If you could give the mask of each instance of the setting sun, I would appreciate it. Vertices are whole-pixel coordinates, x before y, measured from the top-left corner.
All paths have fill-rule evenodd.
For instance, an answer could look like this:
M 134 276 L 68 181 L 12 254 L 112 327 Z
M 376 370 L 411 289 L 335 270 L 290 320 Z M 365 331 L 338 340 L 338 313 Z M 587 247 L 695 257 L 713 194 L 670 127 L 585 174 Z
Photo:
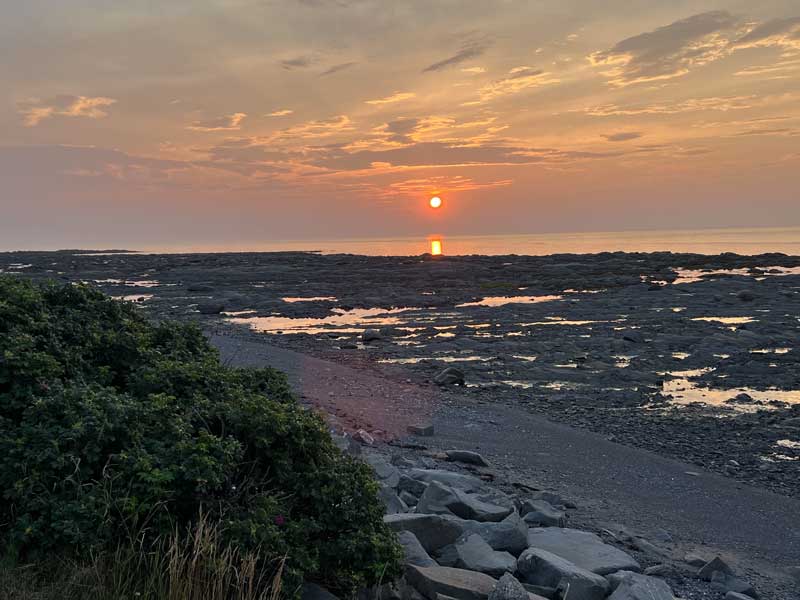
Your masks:
M 430 204 L 431 208 L 437 209 L 441 207 L 442 205 L 442 200 L 439 196 L 435 196 L 430 199 Z

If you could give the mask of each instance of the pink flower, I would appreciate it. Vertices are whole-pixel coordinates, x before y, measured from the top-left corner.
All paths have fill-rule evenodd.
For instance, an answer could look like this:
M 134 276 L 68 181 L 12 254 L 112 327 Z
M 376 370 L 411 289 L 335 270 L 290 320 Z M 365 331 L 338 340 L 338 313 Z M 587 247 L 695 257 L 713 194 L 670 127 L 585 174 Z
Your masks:
M 278 526 L 282 526 L 285 524 L 285 520 L 284 516 L 280 515 L 277 515 L 274 519 L 275 524 Z

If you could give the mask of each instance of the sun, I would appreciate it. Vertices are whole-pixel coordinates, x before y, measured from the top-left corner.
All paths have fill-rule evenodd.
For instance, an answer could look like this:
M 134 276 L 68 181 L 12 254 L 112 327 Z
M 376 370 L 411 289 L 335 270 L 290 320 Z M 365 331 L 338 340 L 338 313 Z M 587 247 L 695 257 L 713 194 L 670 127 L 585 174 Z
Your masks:
M 439 196 L 435 196 L 430 199 L 429 203 L 431 208 L 437 209 L 441 207 L 442 205 L 442 200 Z

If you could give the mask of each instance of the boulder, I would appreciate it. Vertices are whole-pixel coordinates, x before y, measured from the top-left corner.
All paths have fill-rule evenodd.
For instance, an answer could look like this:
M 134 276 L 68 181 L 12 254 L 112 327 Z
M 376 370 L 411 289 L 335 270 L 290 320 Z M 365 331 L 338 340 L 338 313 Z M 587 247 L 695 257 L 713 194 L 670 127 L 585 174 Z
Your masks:
M 533 492 L 530 496 L 530 500 L 543 500 L 555 507 L 562 507 L 568 509 L 576 509 L 577 505 L 573 501 L 566 499 L 557 493 L 552 491 L 546 491 Z
M 752 291 L 748 290 L 740 290 L 736 295 L 739 300 L 745 302 L 751 302 L 756 299 L 756 295 Z
M 478 534 L 495 550 L 506 551 L 516 556 L 523 552 L 528 546 L 528 526 L 516 511 L 500 522 L 479 523 L 474 521 L 468 521 L 464 522 L 465 531 Z
M 417 425 L 411 425 L 406 428 L 409 434 L 421 437 L 430 437 L 434 435 L 434 426 L 431 424 L 421 424 Z
M 733 575 L 734 573 L 732 569 L 720 556 L 716 556 L 716 557 L 701 567 L 697 573 L 698 578 L 708 581 L 711 581 L 714 573 L 719 572 L 729 575 Z
M 479 454 L 475 452 L 463 450 L 450 450 L 445 452 L 448 461 L 458 462 L 480 466 L 489 466 L 489 463 Z
M 405 474 L 401 474 L 399 477 L 398 486 L 398 490 L 409 493 L 419 498 L 424 492 L 428 485 L 420 480 L 412 478 Z
M 675 600 L 671 588 L 661 579 L 647 576 L 629 571 L 615 573 L 609 580 L 614 588 L 614 592 L 609 596 L 609 600 Z
M 368 446 L 372 446 L 376 443 L 374 437 L 364 430 L 360 429 L 351 437 L 356 441 L 364 445 Z
M 510 573 L 505 573 L 499 580 L 495 587 L 489 595 L 488 600 L 528 600 L 528 592 L 522 584 Z
M 544 500 L 527 500 L 520 506 L 520 513 L 527 524 L 536 527 L 566 527 L 566 516 L 564 512 L 555 508 L 548 502 Z
M 392 515 L 390 514 L 406 513 L 408 510 L 408 506 L 398 497 L 393 488 L 385 485 L 381 484 L 378 496 L 385 508 L 385 514 Z
M 465 385 L 465 375 L 461 370 L 454 367 L 448 367 L 435 376 L 434 383 L 441 386 L 452 385 Z
M 382 484 L 391 488 L 397 488 L 400 480 L 400 473 L 398 469 L 387 461 L 382 455 L 376 454 L 369 454 L 363 459 L 373 468 L 377 480 Z
M 436 562 L 432 559 L 422 546 L 416 536 L 411 531 L 402 531 L 397 534 L 398 541 L 403 548 L 405 557 L 406 564 L 420 566 L 424 567 L 437 566 Z
M 729 591 L 724 595 L 724 600 L 754 600 L 751 596 L 737 592 Z
M 426 551 L 432 553 L 446 546 L 453 544 L 464 532 L 463 521 L 455 517 L 444 515 L 416 514 L 405 513 L 385 516 L 384 521 L 394 532 L 407 531 L 413 533 Z
M 639 330 L 633 329 L 626 329 L 622 335 L 622 339 L 628 342 L 640 344 L 640 343 L 644 343 L 645 340 L 643 334 Z
M 496 581 L 490 576 L 480 573 L 455 568 L 443 567 L 422 567 L 411 565 L 406 568 L 406 580 L 425 597 L 429 600 L 438 600 L 438 595 L 448 596 L 457 600 L 486 600 L 496 585 Z
M 485 573 L 498 578 L 505 573 L 515 573 L 517 560 L 508 552 L 495 551 L 478 534 L 466 534 L 453 545 L 454 567 Z
M 211 302 L 205 303 L 199 303 L 197 308 L 199 313 L 205 315 L 213 315 L 222 313 L 225 309 L 225 305 L 221 303 Z
M 731 574 L 715 571 L 712 576 L 711 582 L 712 587 L 723 593 L 733 592 L 756 598 L 758 595 L 753 586 L 743 579 Z
M 418 503 L 418 497 L 406 491 L 401 491 L 399 497 L 407 506 L 411 507 L 415 507 Z
M 567 597 L 573 600 L 602 600 L 608 592 L 608 582 L 601 576 L 580 567 L 548 551 L 535 548 L 529 548 L 520 557 L 517 564 L 518 571 L 523 580 L 531 584 L 549 587 L 556 587 L 561 593 L 562 597 Z
M 382 340 L 384 336 L 379 330 L 375 329 L 366 329 L 362 334 L 361 338 L 364 343 L 369 343 L 375 341 Z
M 573 529 L 548 527 L 531 529 L 528 534 L 528 542 L 530 547 L 545 550 L 563 558 L 584 569 L 600 575 L 604 575 L 622 570 L 641 572 L 641 567 L 635 559 L 625 552 L 603 542 L 597 535 L 591 533 Z
M 314 583 L 305 583 L 301 586 L 300 595 L 301 600 L 337 600 L 339 598 L 326 589 Z
M 483 489 L 485 485 L 483 481 L 473 476 L 440 469 L 410 469 L 407 473 L 410 477 L 428 484 L 434 481 L 469 492 L 477 491 Z
M 513 509 L 483 501 L 475 494 L 470 494 L 455 488 L 446 486 L 438 482 L 434 481 L 426 488 L 417 505 L 417 511 L 426 514 L 451 514 L 464 519 L 475 520 L 481 522 L 497 522 L 501 521 L 512 513 Z

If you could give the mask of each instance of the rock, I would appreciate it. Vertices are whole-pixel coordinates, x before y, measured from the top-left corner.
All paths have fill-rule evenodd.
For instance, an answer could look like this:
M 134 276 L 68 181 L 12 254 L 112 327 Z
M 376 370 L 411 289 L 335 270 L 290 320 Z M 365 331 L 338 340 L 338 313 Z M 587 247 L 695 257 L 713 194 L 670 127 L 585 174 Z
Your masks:
M 748 290 L 741 290 L 736 295 L 738 299 L 744 302 L 751 302 L 756 299 L 756 295 L 752 291 Z
M 717 556 L 700 568 L 697 574 L 699 578 L 707 581 L 711 581 L 714 573 L 718 571 L 724 574 L 733 575 L 734 573 L 732 569 L 728 564 L 724 562 L 720 556 Z
M 428 485 L 420 480 L 412 478 L 405 474 L 401 474 L 399 478 L 398 487 L 399 490 L 409 493 L 417 497 L 421 496 L 424 492 Z
M 445 567 L 422 567 L 411 565 L 406 568 L 406 580 L 429 600 L 436 600 L 439 594 L 459 600 L 486 600 L 495 587 L 496 582 L 491 576 L 461 569 Z
M 708 561 L 704 558 L 694 553 L 689 553 L 684 556 L 684 562 L 692 566 L 701 567 L 705 565 Z
M 400 472 L 395 466 L 391 464 L 380 454 L 369 454 L 363 459 L 373 468 L 377 480 L 384 485 L 391 488 L 397 488 L 400 480 Z
M 572 600 L 601 600 L 605 597 L 608 590 L 608 582 L 601 576 L 580 567 L 548 551 L 535 548 L 530 548 L 520 555 L 517 565 L 518 571 L 523 580 L 529 583 L 542 586 L 555 587 L 561 592 L 562 597 L 566 596 Z
M 800 566 L 789 566 L 786 570 L 789 575 L 800 585 Z
M 550 504 L 543 500 L 527 500 L 520 506 L 520 513 L 527 524 L 533 526 L 556 527 L 566 527 L 566 516 L 564 512 L 556 509 Z
M 572 501 L 566 499 L 554 492 L 550 491 L 537 491 L 539 492 L 534 492 L 529 496 L 533 500 L 543 500 L 555 507 L 563 507 L 569 509 L 576 509 L 577 505 Z
M 225 305 L 221 303 L 208 302 L 210 303 L 200 303 L 197 308 L 199 313 L 205 315 L 212 315 L 219 314 L 225 310 Z
M 636 344 L 644 343 L 645 340 L 643 334 L 639 330 L 633 329 L 628 329 L 623 332 L 622 337 L 623 340 L 633 343 L 638 343 Z
M 478 534 L 467 534 L 455 543 L 454 547 L 455 567 L 479 572 L 498 577 L 506 573 L 515 573 L 517 560 L 508 552 L 495 551 Z
M 677 569 L 673 566 L 668 564 L 659 564 L 649 567 L 644 570 L 644 575 L 665 578 L 671 577 L 676 578 L 681 578 L 681 576 Z
M 215 290 L 212 286 L 204 284 L 189 284 L 186 289 L 190 292 L 211 292 Z
M 671 589 L 667 583 L 660 579 L 628 571 L 621 571 L 608 578 L 615 591 L 609 596 L 609 600 L 675 600 Z
M 362 429 L 353 434 L 352 438 L 358 442 L 364 445 L 371 446 L 375 444 L 375 440 L 369 433 Z
M 437 566 L 435 561 L 429 555 L 425 550 L 415 535 L 409 531 L 402 531 L 397 534 L 397 538 L 404 551 L 406 564 L 416 565 L 424 567 Z
M 711 583 L 712 587 L 724 593 L 733 592 L 756 598 L 758 595 L 753 586 L 746 581 L 731 574 L 720 571 L 714 571 L 711 578 Z
M 383 521 L 393 530 L 397 532 L 404 531 L 409 531 L 415 535 L 422 546 L 429 553 L 433 553 L 446 546 L 453 544 L 465 531 L 461 520 L 451 516 L 441 515 L 411 514 L 403 514 L 387 515 Z
M 411 477 L 428 484 L 434 481 L 469 492 L 477 491 L 481 489 L 485 486 L 484 482 L 477 478 L 472 476 L 445 470 L 435 469 L 411 469 L 406 473 Z
M 728 591 L 724 596 L 724 600 L 753 600 L 752 597 L 745 594 L 732 591 Z
M 489 545 L 494 550 L 506 551 L 516 556 L 523 552 L 528 546 L 528 526 L 516 511 L 498 523 L 480 523 L 473 521 L 468 521 L 464 523 L 465 530 L 480 535 Z
M 452 462 L 458 462 L 480 466 L 489 466 L 489 463 L 479 454 L 475 452 L 463 450 L 450 450 L 445 452 L 447 459 Z
M 465 375 L 461 370 L 454 367 L 448 367 L 435 376 L 434 383 L 441 386 L 452 385 L 465 385 Z
M 384 336 L 379 330 L 375 329 L 366 329 L 362 334 L 361 338 L 364 343 L 369 343 L 375 341 L 382 340 Z
M 529 546 L 546 550 L 571 562 L 577 566 L 600 575 L 605 575 L 619 570 L 640 571 L 641 567 L 635 559 L 623 551 L 604 543 L 599 537 L 591 533 L 573 529 L 549 527 L 530 529 L 528 536 Z
M 326 589 L 314 583 L 305 583 L 301 586 L 300 595 L 301 600 L 338 600 L 338 597 L 333 594 Z
M 406 513 L 408 510 L 408 506 L 398 497 L 393 488 L 385 485 L 381 485 L 378 495 L 385 508 L 385 514 L 392 515 L 390 514 Z
M 418 497 L 406 491 L 401 491 L 399 497 L 407 506 L 412 507 L 416 506 L 418 503 Z
M 426 424 L 422 425 L 411 425 L 406 428 L 409 434 L 422 437 L 430 437 L 434 435 L 434 426 L 431 424 Z
M 333 440 L 336 446 L 343 452 L 354 456 L 358 456 L 362 454 L 362 447 L 352 436 L 347 435 L 343 436 L 333 436 Z
M 548 600 L 560 600 L 559 589 L 545 586 L 539 586 L 531 584 L 523 583 L 523 587 L 530 593 L 547 599 Z
M 495 587 L 489 595 L 488 600 L 528 600 L 528 592 L 522 584 L 510 573 L 505 573 L 499 580 Z
M 500 506 L 482 500 L 475 494 L 469 494 L 459 489 L 446 486 L 434 480 L 427 488 L 419 500 L 417 507 L 418 512 L 426 514 L 451 514 L 461 518 L 483 522 L 499 522 L 513 512 L 512 508 Z

